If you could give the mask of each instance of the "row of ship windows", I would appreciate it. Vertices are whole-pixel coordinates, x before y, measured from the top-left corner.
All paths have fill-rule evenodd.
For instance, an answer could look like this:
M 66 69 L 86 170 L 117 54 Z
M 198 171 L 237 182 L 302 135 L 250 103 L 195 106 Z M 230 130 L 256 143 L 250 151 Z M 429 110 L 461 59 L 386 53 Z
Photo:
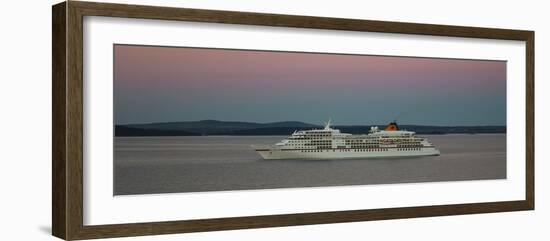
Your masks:
M 331 147 L 331 145 L 329 144 L 311 144 L 307 143 L 305 144 L 288 144 L 291 146 L 310 146 L 327 147 Z M 420 146 L 417 147 L 413 146 L 408 147 L 398 146 L 398 150 L 419 150 L 422 148 L 419 148 Z M 373 148 L 380 148 L 377 146 L 370 146 L 366 145 L 368 146 L 353 146 L 350 148 L 354 149 Z
M 341 149 L 341 151 L 346 152 L 364 152 L 383 151 L 387 151 L 390 149 L 384 148 L 377 148 L 375 149 Z M 398 148 L 397 151 L 419 151 L 422 149 L 420 148 Z M 314 152 L 329 152 L 332 150 L 301 150 L 302 153 L 307 152 L 305 153 Z M 335 150 L 333 149 L 332 151 L 334 152 Z
M 379 148 L 375 149 L 341 149 L 342 152 L 366 152 L 383 151 L 387 151 L 390 149 L 384 148 Z M 302 154 L 304 152 L 329 152 L 332 150 L 301 150 Z M 333 152 L 336 150 L 332 149 Z
M 329 137 L 333 136 L 330 134 L 307 134 L 305 135 L 298 135 L 293 137 Z
M 343 139 L 347 142 L 359 143 L 370 142 L 380 142 L 378 141 L 387 142 L 419 142 L 423 139 L 419 138 L 395 139 L 391 139 L 383 138 L 385 139 L 373 138 L 368 138 L 370 139 L 362 140 L 355 140 Z M 287 138 L 292 141 L 293 140 L 334 140 L 329 136 L 325 137 L 321 136 L 309 136 L 305 137 L 293 137 Z
M 322 144 L 306 143 L 304 144 L 288 144 L 288 146 L 311 146 L 326 147 L 330 147 L 333 145 L 329 144 Z M 379 148 L 379 146 L 377 145 L 360 145 L 362 146 L 355 145 L 351 145 L 351 147 L 349 148 L 355 149 L 372 148 Z M 342 148 L 345 148 L 343 145 Z
M 319 140 L 302 140 L 304 141 L 298 140 L 290 140 L 289 142 L 293 143 L 308 142 L 329 142 L 333 141 L 330 139 L 321 139 Z
M 399 148 L 396 150 L 401 151 L 415 151 L 419 150 L 418 151 L 422 149 L 420 148 Z
M 331 146 L 331 144 L 330 143 L 324 144 L 318 143 L 320 144 L 312 143 L 301 143 L 299 144 L 289 144 L 287 145 L 294 146 Z
M 329 143 L 333 141 L 330 140 L 311 140 L 307 141 L 289 141 L 289 143 L 317 143 L 324 142 Z
M 332 140 L 335 138 L 287 138 L 290 140 L 306 140 L 304 141 L 311 140 Z
M 361 146 L 353 145 L 349 148 L 356 149 L 372 148 L 378 148 L 381 146 Z
M 381 142 L 386 143 L 390 142 L 411 143 L 420 143 L 421 139 L 391 139 L 379 140 L 377 137 L 376 139 L 362 140 L 344 140 L 345 142 L 350 144 L 359 143 L 359 144 L 364 143 L 377 143 Z M 296 142 L 315 141 L 332 141 L 335 139 L 327 138 L 301 138 L 291 137 L 293 138 L 288 138 L 290 142 Z
M 418 141 L 406 141 L 402 140 L 392 141 L 371 141 L 373 140 L 365 141 L 352 141 L 346 140 L 346 143 L 355 144 L 372 143 L 396 143 L 394 142 L 403 143 L 412 144 L 417 143 L 421 143 Z

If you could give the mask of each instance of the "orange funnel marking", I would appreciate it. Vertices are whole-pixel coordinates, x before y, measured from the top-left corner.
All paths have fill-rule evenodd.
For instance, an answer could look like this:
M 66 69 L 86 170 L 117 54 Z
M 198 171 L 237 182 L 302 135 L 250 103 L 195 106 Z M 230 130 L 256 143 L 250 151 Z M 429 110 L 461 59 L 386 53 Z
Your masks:
M 395 131 L 399 130 L 399 129 L 396 123 L 394 122 L 390 123 L 384 130 L 385 131 Z

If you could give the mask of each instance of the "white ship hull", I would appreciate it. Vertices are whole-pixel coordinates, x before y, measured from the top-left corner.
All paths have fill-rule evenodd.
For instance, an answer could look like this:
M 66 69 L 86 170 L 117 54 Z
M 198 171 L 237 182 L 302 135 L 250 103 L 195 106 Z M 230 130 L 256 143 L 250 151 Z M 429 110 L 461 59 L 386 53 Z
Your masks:
M 317 150 L 309 152 L 308 151 L 298 150 L 262 149 L 255 150 L 266 160 L 285 159 L 342 159 L 365 158 L 388 157 L 403 157 L 426 156 L 436 156 L 441 154 L 437 149 L 429 147 L 431 148 L 417 148 L 420 150 L 396 150 L 390 149 L 379 151 L 373 150 L 367 151 L 344 149 L 339 149 Z
M 252 146 L 260 156 L 267 160 L 280 159 L 339 159 L 362 158 L 393 157 L 403 157 L 428 156 L 441 155 L 435 146 L 424 138 L 416 137 L 414 132 L 400 130 L 395 122 L 390 123 L 382 132 L 376 127 L 371 127 L 369 134 L 364 134 L 354 135 L 347 133 L 341 133 L 339 130 L 330 128 L 330 119 L 323 129 L 317 130 L 317 129 L 301 131 L 296 131 L 287 138 L 273 145 L 267 146 Z

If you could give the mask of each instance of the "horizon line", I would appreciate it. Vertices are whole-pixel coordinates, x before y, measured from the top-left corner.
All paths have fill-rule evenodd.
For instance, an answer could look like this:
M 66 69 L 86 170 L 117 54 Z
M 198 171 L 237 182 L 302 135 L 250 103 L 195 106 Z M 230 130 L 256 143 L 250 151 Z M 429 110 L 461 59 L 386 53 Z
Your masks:
M 308 122 L 302 121 L 291 120 L 283 121 L 259 122 L 253 121 L 227 120 L 207 119 L 203 119 L 199 120 L 175 121 L 163 121 L 165 122 L 160 121 L 137 123 L 127 123 L 123 124 L 119 123 L 114 123 L 114 126 L 140 125 L 163 124 L 173 123 L 192 122 L 216 121 L 221 122 L 236 122 L 258 124 L 269 124 L 285 122 L 298 122 L 302 123 L 321 127 L 325 125 L 321 124 L 313 124 Z M 435 124 L 437 125 L 425 124 L 415 124 L 407 123 L 405 124 L 397 122 L 398 126 L 399 125 L 418 126 L 446 127 L 478 127 L 497 126 L 502 127 L 502 126 L 506 127 L 506 124 L 484 124 L 462 125 L 443 125 Z M 336 124 L 332 124 L 331 126 L 382 126 L 387 125 L 392 122 L 396 122 L 397 121 L 390 121 L 385 124 L 344 124 L 340 125 Z

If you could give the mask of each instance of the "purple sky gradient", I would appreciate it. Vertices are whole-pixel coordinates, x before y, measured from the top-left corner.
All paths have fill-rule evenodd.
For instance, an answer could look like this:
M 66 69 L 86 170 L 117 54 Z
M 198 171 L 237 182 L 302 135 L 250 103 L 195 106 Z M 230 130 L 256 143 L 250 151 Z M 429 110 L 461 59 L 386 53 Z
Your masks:
M 319 124 L 331 117 L 336 124 L 382 124 L 395 119 L 404 124 L 445 125 L 506 125 L 506 61 L 491 61 L 353 55 L 236 50 L 115 45 L 115 74 L 114 78 L 115 96 L 115 122 L 119 124 L 199 120 L 208 119 L 239 121 L 268 122 L 293 120 Z

